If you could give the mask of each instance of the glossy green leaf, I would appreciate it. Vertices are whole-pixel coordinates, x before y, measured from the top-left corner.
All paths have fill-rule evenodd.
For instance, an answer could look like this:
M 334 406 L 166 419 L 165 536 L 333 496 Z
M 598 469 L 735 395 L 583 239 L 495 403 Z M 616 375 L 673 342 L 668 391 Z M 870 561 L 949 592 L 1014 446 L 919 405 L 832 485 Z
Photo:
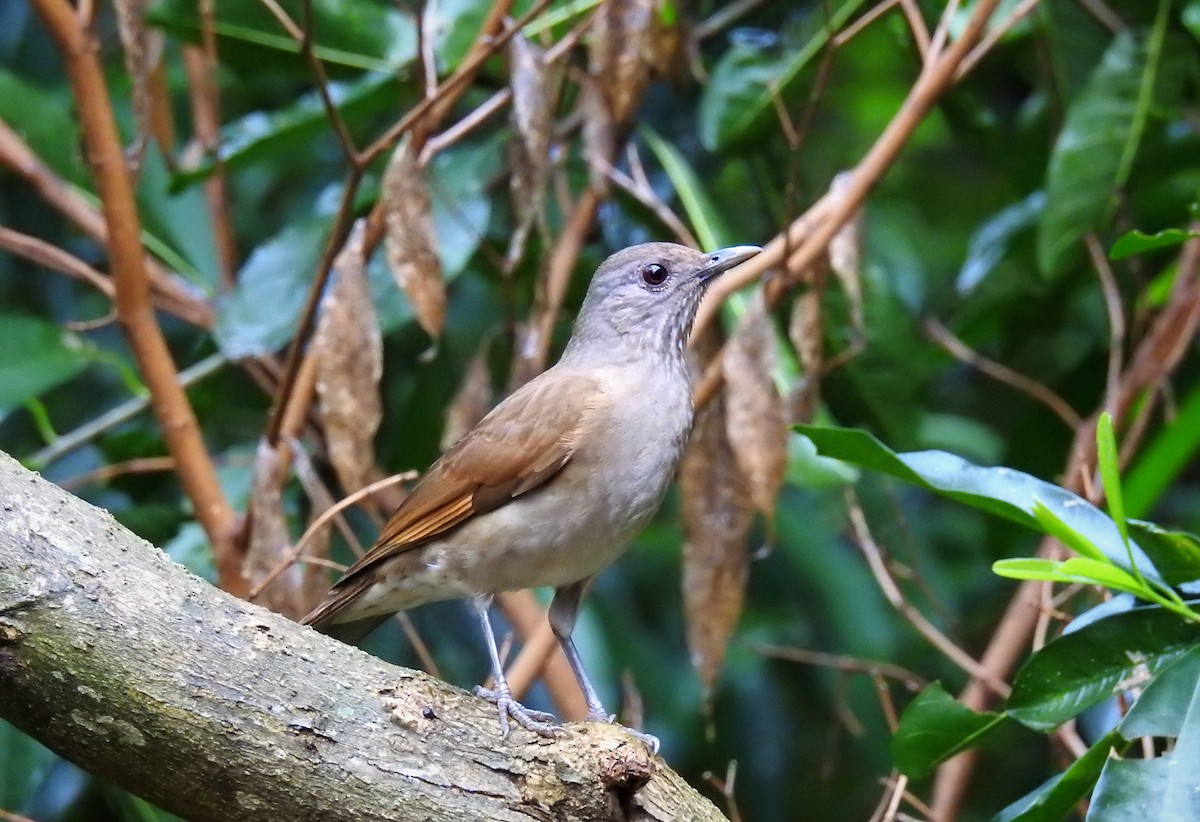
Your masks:
M 302 96 L 290 105 L 272 112 L 254 112 L 228 124 L 220 130 L 219 155 L 227 169 L 235 169 L 287 150 L 300 147 L 330 129 L 327 115 L 319 94 L 314 91 Z M 329 84 L 330 97 L 344 118 L 366 117 L 394 106 L 401 93 L 401 87 L 395 75 L 372 73 L 350 82 Z M 176 190 L 206 179 L 214 171 L 216 158 L 207 156 L 200 159 L 195 166 L 176 172 L 172 179 L 172 188 Z
M 1046 177 L 1046 203 L 1037 238 L 1038 265 L 1045 276 L 1060 274 L 1080 252 L 1080 241 L 1087 233 L 1103 229 L 1113 210 L 1115 194 L 1126 181 L 1145 123 L 1162 44 L 1163 30 L 1159 25 L 1152 36 L 1127 30 L 1116 36 L 1086 86 L 1067 111 L 1066 120 L 1053 149 Z
M 1174 246 L 1182 243 L 1191 238 L 1200 236 L 1200 232 L 1191 231 L 1180 229 L 1168 229 L 1149 235 L 1135 229 L 1121 236 L 1113 245 L 1109 253 L 1111 259 L 1118 260 L 1144 253 L 1150 251 Z
M 1129 520 L 1130 531 L 1168 584 L 1179 585 L 1200 580 L 1200 537 L 1189 532 L 1164 529 L 1152 523 L 1139 520 Z
M 329 217 L 321 215 L 296 222 L 256 249 L 240 271 L 236 288 L 218 300 L 214 334 L 223 353 L 233 359 L 273 352 L 285 344 L 294 333 L 328 231 Z M 448 282 L 458 276 L 478 247 L 490 216 L 491 203 L 486 191 L 487 182 L 500 166 L 499 142 L 491 141 L 477 144 L 465 143 L 439 154 L 428 168 L 434 226 L 443 273 Z M 385 332 L 413 319 L 412 308 L 397 287 L 379 254 L 367 266 L 367 276 L 382 328 Z
M 1145 589 L 1129 574 L 1113 565 L 1083 557 L 1074 557 L 1065 561 L 1059 561 L 1035 558 L 1023 558 L 999 560 L 992 565 L 993 572 L 1000 576 L 1009 578 L 1101 585 L 1117 591 L 1140 595 L 1145 593 Z
M 896 454 L 867 432 L 853 429 L 800 425 L 795 429 L 812 440 L 821 454 L 875 470 L 1038 530 L 1040 526 L 1034 513 L 1035 505 L 1042 504 L 1065 525 L 1089 541 L 1110 561 L 1119 567 L 1128 568 L 1126 548 L 1113 521 L 1089 502 L 1060 487 L 1015 470 L 1003 467 L 980 467 L 947 452 L 931 451 Z M 1156 579 L 1151 561 L 1133 544 L 1133 551 L 1139 569 L 1145 576 Z
M 1049 730 L 1076 716 L 1085 709 L 1133 685 L 1144 685 L 1149 675 L 1169 664 L 1200 642 L 1200 626 L 1186 622 L 1162 608 L 1144 607 L 1098 620 L 1077 631 L 1056 638 L 1032 655 L 1016 676 L 1008 706 L 1008 714 L 1035 730 Z
M 892 753 L 895 767 L 914 780 L 924 777 L 939 763 L 961 751 L 981 743 L 988 733 L 1001 725 L 1005 720 L 1005 715 L 997 713 L 978 713 L 964 706 L 947 693 L 939 683 L 934 683 L 923 690 L 904 711 L 892 741 Z
M 326 64 L 370 71 L 393 71 L 411 61 L 416 56 L 416 29 L 412 18 L 391 4 L 373 2 L 369 0 L 312 0 L 315 55 Z M 218 37 L 218 53 L 224 62 L 261 71 L 266 66 L 290 65 L 307 73 L 307 68 L 295 57 L 300 51 L 298 41 L 286 30 L 263 2 L 226 2 L 215 4 L 216 18 L 214 29 Z M 201 30 L 197 4 L 192 0 L 156 0 L 147 13 L 148 21 L 179 37 L 198 42 Z M 298 26 L 302 21 L 302 0 L 279 0 L 279 5 Z
M 1104 556 L 1100 551 L 1078 532 L 1065 523 L 1049 508 L 1039 501 L 1034 502 L 1033 513 L 1039 524 L 1046 533 L 1054 537 L 1079 555 L 1097 560 L 1103 560 Z
M 698 130 L 702 144 L 711 151 L 723 149 L 749 136 L 773 117 L 773 99 L 780 94 L 786 94 L 805 66 L 809 65 L 824 49 L 832 35 L 842 28 L 863 4 L 865 0 L 843 0 L 826 19 L 824 6 L 814 6 L 805 22 L 804 30 L 793 41 L 769 44 L 755 43 L 743 39 L 732 44 L 713 69 L 701 98 L 698 114 Z
M 1045 207 L 1045 192 L 1035 191 L 1017 203 L 1008 206 L 983 222 L 971 237 L 966 256 L 955 281 L 956 289 L 961 293 L 969 292 L 981 283 L 1004 259 L 1015 239 L 1036 225 Z
M 1095 790 L 1087 818 L 1101 822 L 1116 820 L 1200 820 L 1200 689 L 1193 687 L 1180 723 L 1175 745 L 1169 752 L 1152 759 L 1112 759 L 1107 762 Z M 1190 664 L 1187 673 L 1189 678 L 1196 669 Z
M 1121 721 L 1119 729 L 1123 736 L 1129 739 L 1146 736 L 1153 737 L 1178 737 L 1182 732 L 1187 710 L 1200 684 L 1200 645 L 1192 648 L 1171 664 L 1163 667 Z
M 1119 733 L 1112 731 L 1096 742 L 1065 771 L 1055 776 L 1029 794 L 1006 808 L 993 818 L 993 822 L 1057 822 L 1067 816 L 1073 807 L 1091 791 L 1113 749 L 1125 747 L 1126 743 Z
M 0 316 L 0 350 L 5 354 L 0 359 L 0 410 L 14 408 L 75 376 L 93 360 L 93 349 L 77 335 L 66 331 L 54 323 L 26 315 L 6 314 Z

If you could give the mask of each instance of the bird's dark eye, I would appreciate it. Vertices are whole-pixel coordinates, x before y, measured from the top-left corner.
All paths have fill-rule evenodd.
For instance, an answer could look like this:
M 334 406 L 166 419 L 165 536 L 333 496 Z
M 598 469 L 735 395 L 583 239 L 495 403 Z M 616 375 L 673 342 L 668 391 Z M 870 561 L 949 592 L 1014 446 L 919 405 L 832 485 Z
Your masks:
M 668 277 L 668 271 L 665 266 L 655 263 L 650 263 L 642 266 L 640 270 L 641 277 L 646 284 L 652 286 L 659 286 L 663 284 Z

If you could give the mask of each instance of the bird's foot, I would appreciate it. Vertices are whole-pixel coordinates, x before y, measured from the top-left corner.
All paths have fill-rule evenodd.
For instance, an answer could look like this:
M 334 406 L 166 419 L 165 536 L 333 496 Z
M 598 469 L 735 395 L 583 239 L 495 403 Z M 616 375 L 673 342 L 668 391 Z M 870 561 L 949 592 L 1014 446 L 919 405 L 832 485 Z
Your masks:
M 653 754 L 657 755 L 660 748 L 660 740 L 654 736 L 628 727 L 616 722 L 616 715 L 607 713 L 600 704 L 589 706 L 588 720 L 608 724 L 616 724 L 643 743 Z
M 550 713 L 528 709 L 515 699 L 507 687 L 497 687 L 492 689 L 476 686 L 472 692 L 498 707 L 502 738 L 506 737 L 510 728 L 509 719 L 515 720 L 519 725 L 544 737 L 553 738 L 567 735 L 567 731 L 556 723 L 556 718 Z

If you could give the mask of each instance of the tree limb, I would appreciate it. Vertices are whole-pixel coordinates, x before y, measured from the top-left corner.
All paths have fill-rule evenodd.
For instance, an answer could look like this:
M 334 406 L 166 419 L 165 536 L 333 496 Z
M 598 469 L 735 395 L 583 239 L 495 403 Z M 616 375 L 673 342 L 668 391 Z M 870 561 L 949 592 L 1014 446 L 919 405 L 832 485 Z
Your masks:
M 174 813 L 196 820 L 377 820 L 722 819 L 715 808 L 621 728 L 592 722 L 569 725 L 571 736 L 550 741 L 518 728 L 500 739 L 494 707 L 422 673 L 398 668 L 224 593 L 190 574 L 101 512 L 0 455 L 0 714 L 66 758 Z

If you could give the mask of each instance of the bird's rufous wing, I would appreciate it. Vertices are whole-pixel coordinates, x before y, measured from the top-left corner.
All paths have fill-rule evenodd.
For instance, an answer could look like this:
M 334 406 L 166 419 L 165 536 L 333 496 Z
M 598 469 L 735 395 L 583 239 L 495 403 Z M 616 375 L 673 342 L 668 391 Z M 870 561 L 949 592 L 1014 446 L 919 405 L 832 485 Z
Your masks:
M 489 512 L 549 481 L 572 458 L 588 413 L 604 400 L 601 386 L 592 378 L 582 375 L 555 373 L 533 380 L 506 399 L 434 463 L 389 520 L 373 548 L 349 569 L 338 585 L 342 585 L 364 569 L 417 546 L 478 514 Z

